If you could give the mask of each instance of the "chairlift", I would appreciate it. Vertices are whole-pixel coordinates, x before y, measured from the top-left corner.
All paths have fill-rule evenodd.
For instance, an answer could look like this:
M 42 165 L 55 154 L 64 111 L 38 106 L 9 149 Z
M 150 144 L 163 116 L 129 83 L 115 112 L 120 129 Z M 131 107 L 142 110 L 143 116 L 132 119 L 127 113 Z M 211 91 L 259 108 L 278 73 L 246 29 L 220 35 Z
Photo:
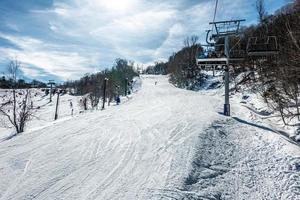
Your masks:
M 239 41 L 230 49 L 225 54 L 225 40 L 223 44 L 217 44 L 220 39 L 225 39 L 231 36 L 240 36 L 240 26 L 241 22 L 246 21 L 242 19 L 242 20 L 217 21 L 209 22 L 213 27 L 212 29 L 207 31 L 206 37 L 206 41 L 208 45 L 209 50 L 205 50 L 202 54 L 197 57 L 197 65 L 201 67 L 210 68 L 213 66 L 218 66 L 234 64 L 244 59 L 246 54 L 245 52 L 239 48 Z M 220 46 L 223 46 L 223 48 L 216 48 Z
M 230 116 L 229 90 L 229 65 L 235 64 L 233 62 L 239 61 L 239 60 L 245 58 L 242 55 L 242 51 L 236 51 L 235 47 L 239 45 L 238 42 L 231 48 L 229 40 L 231 36 L 240 36 L 240 23 L 246 20 L 242 19 L 225 21 L 215 21 L 217 10 L 218 0 L 216 0 L 215 8 L 214 13 L 213 22 L 208 23 L 212 25 L 212 29 L 207 32 L 206 38 L 207 44 L 213 46 L 215 51 L 216 58 L 214 57 L 210 57 L 204 53 L 198 57 L 196 61 L 198 66 L 202 68 L 202 67 L 206 68 L 213 68 L 213 73 L 216 67 L 216 66 L 220 66 L 224 67 L 224 73 L 225 91 L 224 116 Z M 216 52 L 216 46 L 220 39 L 224 40 L 223 49 L 223 53 L 219 54 L 219 58 Z M 209 37 L 210 33 L 212 35 Z
M 263 38 L 255 37 L 251 37 L 248 39 L 247 48 L 247 52 L 248 56 L 268 56 L 277 55 L 279 52 L 279 50 L 276 36 L 268 36 Z
M 203 51 L 200 52 L 198 56 L 198 58 L 204 58 L 202 59 L 209 58 L 216 58 L 217 56 L 215 49 L 215 47 L 210 45 L 201 45 L 203 50 Z
M 223 51 L 216 51 L 216 50 L 215 46 L 207 45 L 202 45 L 203 49 L 203 50 L 197 57 L 197 65 L 201 67 L 202 69 L 205 68 L 210 68 L 213 66 L 222 65 L 226 65 L 227 59 Z
M 240 29 L 241 25 L 240 24 L 246 20 L 242 19 L 240 20 L 232 20 L 224 21 L 210 22 L 209 24 L 214 26 L 214 31 L 215 29 L 216 33 L 212 35 L 212 38 L 221 38 L 226 36 L 239 35 L 240 33 Z

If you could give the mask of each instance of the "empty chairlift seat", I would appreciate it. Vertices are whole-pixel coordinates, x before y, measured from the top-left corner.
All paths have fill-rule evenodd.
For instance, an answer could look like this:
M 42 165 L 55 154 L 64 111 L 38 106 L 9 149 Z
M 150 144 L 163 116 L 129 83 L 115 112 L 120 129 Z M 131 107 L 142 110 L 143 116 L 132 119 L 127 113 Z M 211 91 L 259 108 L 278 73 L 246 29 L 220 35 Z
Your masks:
M 267 36 L 269 37 L 262 38 L 256 37 L 252 37 L 248 39 L 247 50 L 248 57 L 249 56 L 264 56 L 275 55 L 279 52 L 277 40 L 276 36 Z

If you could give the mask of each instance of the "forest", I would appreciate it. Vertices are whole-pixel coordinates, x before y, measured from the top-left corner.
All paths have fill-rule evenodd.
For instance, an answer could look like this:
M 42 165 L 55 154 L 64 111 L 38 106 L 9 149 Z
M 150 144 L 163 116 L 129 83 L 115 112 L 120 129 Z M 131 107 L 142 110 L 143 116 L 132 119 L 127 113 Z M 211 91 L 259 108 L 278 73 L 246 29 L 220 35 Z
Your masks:
M 116 59 L 113 67 L 93 74 L 87 74 L 78 80 L 65 82 L 61 87 L 64 88 L 70 88 L 74 89 L 72 93 L 74 95 L 79 95 L 83 96 L 81 101 L 83 105 L 82 105 L 85 110 L 89 107 L 96 108 L 103 97 L 104 93 L 103 94 L 104 85 L 106 90 L 105 94 L 108 99 L 108 102 L 114 101 L 118 97 L 121 95 L 125 96 L 130 93 L 133 79 L 135 77 L 139 75 L 134 68 L 134 62 L 123 59 Z

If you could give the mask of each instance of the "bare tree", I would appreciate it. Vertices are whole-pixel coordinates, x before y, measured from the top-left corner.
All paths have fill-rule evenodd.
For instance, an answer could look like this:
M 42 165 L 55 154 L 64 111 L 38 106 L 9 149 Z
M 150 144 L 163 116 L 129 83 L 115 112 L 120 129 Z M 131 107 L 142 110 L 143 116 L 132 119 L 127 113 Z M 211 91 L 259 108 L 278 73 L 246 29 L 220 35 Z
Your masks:
M 263 96 L 268 104 L 274 111 L 279 112 L 282 119 L 285 125 L 295 126 L 299 126 L 300 114 L 300 57 L 300 27 L 299 23 L 300 17 L 300 1 L 298 0 L 295 3 L 285 8 L 284 12 L 281 12 L 274 16 L 268 17 L 268 23 L 265 18 L 263 22 L 259 24 L 264 26 L 258 26 L 254 33 L 259 33 L 263 37 L 270 35 L 274 35 L 277 39 L 275 45 L 278 46 L 278 54 L 276 55 L 266 57 L 266 59 L 256 61 L 258 79 L 263 84 Z M 261 2 L 257 4 L 258 11 L 264 10 Z
M 10 62 L 7 69 L 8 73 L 8 76 L 12 81 L 9 92 L 11 94 L 8 94 L 6 99 L 3 99 L 3 101 L 0 105 L 0 115 L 4 117 L 6 119 L 5 122 L 9 122 L 14 127 L 16 131 L 16 135 L 23 132 L 25 127 L 27 123 L 31 118 L 34 109 L 32 105 L 30 89 L 19 91 L 17 95 L 17 90 L 16 86 L 18 73 L 21 65 L 19 64 L 21 63 L 16 60 Z
M 79 101 L 79 105 L 84 111 L 88 110 L 88 95 L 90 94 L 86 94 L 83 96 L 82 97 Z
M 265 1 L 263 0 L 257 0 L 256 3 L 256 9 L 258 13 L 258 16 L 259 22 L 263 22 L 264 19 L 267 14 L 265 7 Z

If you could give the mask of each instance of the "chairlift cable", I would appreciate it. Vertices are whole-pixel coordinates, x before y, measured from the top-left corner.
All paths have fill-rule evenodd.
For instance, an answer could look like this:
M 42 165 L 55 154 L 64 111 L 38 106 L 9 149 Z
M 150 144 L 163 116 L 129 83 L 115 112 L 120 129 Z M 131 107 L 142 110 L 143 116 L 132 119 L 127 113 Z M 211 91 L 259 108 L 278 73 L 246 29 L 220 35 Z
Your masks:
M 213 24 L 215 21 L 217 12 L 218 4 L 218 0 L 216 0 L 215 6 L 213 20 Z M 212 26 L 212 30 L 213 32 L 214 23 Z
M 214 29 L 215 24 L 214 24 L 216 17 L 218 5 L 218 0 L 216 0 L 215 4 L 214 13 L 212 26 L 210 31 L 209 29 L 207 32 L 206 40 L 207 44 L 211 45 L 215 45 L 215 44 L 208 41 L 208 37 L 211 31 L 211 33 L 212 33 Z

